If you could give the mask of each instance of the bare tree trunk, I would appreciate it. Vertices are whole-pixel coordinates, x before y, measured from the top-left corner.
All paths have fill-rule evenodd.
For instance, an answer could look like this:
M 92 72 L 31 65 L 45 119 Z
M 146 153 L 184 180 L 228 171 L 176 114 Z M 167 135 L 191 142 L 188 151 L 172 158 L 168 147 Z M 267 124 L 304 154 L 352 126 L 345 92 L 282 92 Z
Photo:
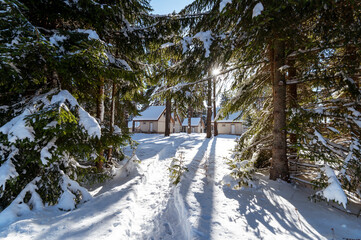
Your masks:
M 216 76 L 213 81 L 213 109 L 214 125 L 214 136 L 217 136 L 218 135 L 218 131 L 216 117 L 217 113 L 216 108 Z
M 286 144 L 286 111 L 285 113 L 286 105 L 286 88 L 285 77 L 283 73 L 278 69 L 285 65 L 285 45 L 283 41 L 277 39 L 274 42 L 274 47 L 273 58 L 271 55 L 271 64 L 273 64 L 274 77 L 273 82 L 273 101 L 274 109 L 273 116 L 274 114 L 273 136 L 272 159 L 270 173 L 270 179 L 275 180 L 278 178 L 288 181 L 289 179 L 289 175 L 288 162 L 286 152 L 287 145 Z
M 104 106 L 104 100 L 105 92 L 104 81 L 103 79 L 99 80 L 101 81 L 100 85 L 98 89 L 97 109 L 97 117 L 99 120 L 100 125 L 104 120 L 104 111 L 105 113 Z
M 297 92 L 297 84 L 290 84 L 292 85 L 288 85 L 289 103 L 289 108 L 293 109 L 297 108 L 298 97 Z M 291 79 L 296 77 L 296 68 L 294 67 L 295 61 L 293 60 L 289 60 L 288 64 L 290 67 L 288 73 L 288 78 Z M 290 144 L 293 145 L 297 144 L 297 135 L 294 133 L 290 133 Z M 290 151 L 291 155 L 296 155 L 297 153 L 297 149 L 295 148 L 291 148 Z
M 100 85 L 98 90 L 97 109 L 97 117 L 99 120 L 99 124 L 102 124 L 104 120 L 104 98 L 105 94 L 104 79 L 101 79 L 100 81 Z M 103 160 L 104 150 L 101 150 L 100 154 L 99 152 L 99 158 L 96 165 L 99 172 L 100 171 L 103 169 Z
M 61 89 L 61 86 L 58 73 L 54 70 L 52 73 L 52 86 L 50 87 L 55 88 Z
M 116 89 L 116 85 L 113 81 L 112 90 L 111 108 L 110 115 L 110 134 L 113 134 L 114 130 L 115 118 L 115 111 Z M 108 150 L 108 160 L 110 160 L 112 156 L 113 148 L 114 147 L 110 147 Z
M 191 134 L 191 125 L 192 111 L 192 107 L 190 106 L 188 110 L 188 122 L 187 133 L 190 134 Z
M 175 100 L 174 99 L 173 109 L 174 113 L 173 111 L 174 117 L 174 124 L 172 132 L 175 133 L 176 131 L 176 122 L 178 121 L 177 116 L 177 107 L 176 107 L 177 105 Z
M 166 99 L 166 108 L 165 129 L 165 136 L 170 136 L 170 129 L 171 113 L 171 99 L 172 98 L 168 97 Z
M 124 123 L 125 127 L 124 125 L 125 129 L 124 127 L 125 130 L 126 128 L 128 133 L 128 128 L 129 118 L 129 114 L 127 109 L 126 108 L 125 106 L 124 111 Z
M 212 123 L 211 125 L 212 108 L 212 79 L 208 80 L 208 84 L 207 95 L 208 99 L 207 100 L 207 132 L 206 136 L 207 138 L 211 138 L 212 134 L 211 129 Z

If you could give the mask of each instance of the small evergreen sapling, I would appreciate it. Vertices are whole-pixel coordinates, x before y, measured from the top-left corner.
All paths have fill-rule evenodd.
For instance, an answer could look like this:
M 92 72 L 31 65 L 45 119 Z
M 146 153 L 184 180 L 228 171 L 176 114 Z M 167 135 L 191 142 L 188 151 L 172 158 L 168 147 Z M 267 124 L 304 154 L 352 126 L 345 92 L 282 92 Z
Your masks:
M 188 168 L 184 166 L 184 152 L 180 151 L 178 157 L 174 157 L 169 168 L 170 176 L 171 179 L 173 184 L 176 185 L 179 183 L 184 172 L 188 171 Z
M 227 163 L 230 167 L 232 171 L 231 171 L 230 175 L 233 179 L 237 181 L 237 185 L 231 187 L 238 189 L 242 187 L 243 186 L 247 186 L 251 187 L 255 186 L 254 182 L 253 181 L 253 175 L 256 171 L 255 166 L 254 166 L 260 154 L 260 153 L 259 149 L 253 153 L 251 160 L 228 160 Z M 231 183 L 227 183 L 225 184 L 229 184 Z

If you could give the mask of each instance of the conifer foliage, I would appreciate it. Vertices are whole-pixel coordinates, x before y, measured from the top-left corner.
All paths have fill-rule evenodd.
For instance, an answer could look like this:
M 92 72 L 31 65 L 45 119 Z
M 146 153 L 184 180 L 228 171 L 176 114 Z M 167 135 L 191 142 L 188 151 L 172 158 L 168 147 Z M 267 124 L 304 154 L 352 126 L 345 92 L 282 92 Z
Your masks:
M 305 159 L 310 162 L 324 165 L 318 179 L 314 174 L 313 179 L 322 190 L 318 194 L 329 200 L 334 200 L 326 190 L 330 183 L 338 184 L 346 192 L 334 195 L 355 194 L 360 198 L 359 172 L 360 140 L 360 68 L 360 14 L 361 4 L 357 1 L 215 1 L 195 1 L 184 9 L 183 13 L 199 16 L 187 21 L 188 30 L 180 43 L 185 64 L 178 66 L 179 73 L 189 76 L 195 76 L 196 82 L 209 80 L 205 73 L 216 64 L 224 69 L 223 73 L 232 73 L 234 81 L 233 85 L 234 97 L 228 101 L 221 114 L 242 110 L 245 116 L 251 117 L 252 123 L 245 134 L 240 137 L 236 153 L 236 162 L 229 164 L 235 168 L 235 177 L 248 178 L 252 165 L 265 166 L 270 165 L 270 178 L 274 180 L 278 178 L 289 181 L 290 177 L 288 157 L 293 154 L 298 159 Z M 236 167 L 245 165 L 247 174 Z M 292 87 L 292 94 L 287 94 L 287 89 Z M 253 158 L 257 152 L 258 160 Z M 242 178 L 240 182 L 248 183 Z M 244 162 L 252 162 L 251 166 Z
M 106 178 L 111 165 L 123 158 L 119 148 L 130 138 L 124 123 L 130 94 L 137 101 L 142 98 L 141 93 L 145 73 L 144 66 L 140 60 L 146 49 L 145 38 L 151 39 L 155 33 L 144 28 L 152 18 L 146 13 L 150 10 L 148 1 L 103 1 L 81 0 L 77 1 L 67 0 L 62 1 L 2 0 L 0 4 L 0 75 L 1 79 L 0 88 L 0 208 L 5 209 L 1 214 L 19 214 L 16 209 L 28 209 L 39 208 L 44 205 L 55 205 L 64 210 L 74 209 L 77 204 L 90 199 L 90 194 L 78 183 L 88 183 Z M 97 119 L 91 116 L 96 114 L 96 109 L 102 110 Z M 122 123 L 121 130 L 115 123 Z M 129 112 L 135 111 L 129 106 Z M 96 170 L 95 166 L 103 166 Z
M 16 211 L 15 205 L 21 205 L 31 208 L 38 208 L 45 203 L 50 205 L 57 204 L 60 209 L 67 210 L 74 209 L 76 204 L 90 199 L 89 193 L 74 180 L 85 180 L 86 173 L 92 171 L 91 166 L 98 154 L 96 144 L 101 137 L 101 129 L 97 121 L 85 111 L 67 90 L 61 91 L 50 91 L 49 93 L 37 96 L 30 100 L 22 113 L 0 128 L 0 155 L 1 191 L 0 189 L 1 208 L 5 208 L 12 203 Z

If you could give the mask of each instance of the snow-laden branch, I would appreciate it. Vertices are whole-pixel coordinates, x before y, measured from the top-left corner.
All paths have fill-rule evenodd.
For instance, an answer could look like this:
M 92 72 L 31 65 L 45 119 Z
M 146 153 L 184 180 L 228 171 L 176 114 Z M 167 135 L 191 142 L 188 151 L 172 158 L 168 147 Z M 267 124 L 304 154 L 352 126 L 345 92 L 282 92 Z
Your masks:
M 200 83 L 205 82 L 209 80 L 216 79 L 216 81 L 220 81 L 219 77 L 218 79 L 217 77 L 228 73 L 245 67 L 257 65 L 264 63 L 268 63 L 266 61 L 263 61 L 259 62 L 247 64 L 244 64 L 240 65 L 221 71 L 217 74 L 203 78 L 200 80 L 193 82 L 185 83 L 181 83 L 174 86 L 168 87 L 164 89 L 161 89 L 153 95 L 158 95 L 165 92 L 170 91 L 177 91 L 182 88 L 188 86 L 195 85 Z
M 347 198 L 347 197 L 341 186 L 341 185 L 335 174 L 333 169 L 329 166 L 326 163 L 323 169 L 322 169 L 328 178 L 328 182 L 329 184 L 326 188 L 322 190 L 317 192 L 316 194 L 323 197 L 328 201 L 333 200 L 338 203 L 343 205 L 343 206 L 346 210 Z

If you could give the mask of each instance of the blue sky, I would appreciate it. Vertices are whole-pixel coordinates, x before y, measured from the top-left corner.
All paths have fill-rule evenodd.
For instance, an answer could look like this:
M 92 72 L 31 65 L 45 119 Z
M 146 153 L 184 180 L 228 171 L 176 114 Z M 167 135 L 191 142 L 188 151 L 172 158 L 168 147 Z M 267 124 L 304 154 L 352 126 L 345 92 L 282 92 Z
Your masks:
M 150 4 L 154 10 L 154 12 L 152 13 L 159 14 L 166 14 L 171 13 L 175 10 L 177 12 L 178 12 L 186 6 L 192 2 L 192 0 L 151 0 L 150 3 Z

